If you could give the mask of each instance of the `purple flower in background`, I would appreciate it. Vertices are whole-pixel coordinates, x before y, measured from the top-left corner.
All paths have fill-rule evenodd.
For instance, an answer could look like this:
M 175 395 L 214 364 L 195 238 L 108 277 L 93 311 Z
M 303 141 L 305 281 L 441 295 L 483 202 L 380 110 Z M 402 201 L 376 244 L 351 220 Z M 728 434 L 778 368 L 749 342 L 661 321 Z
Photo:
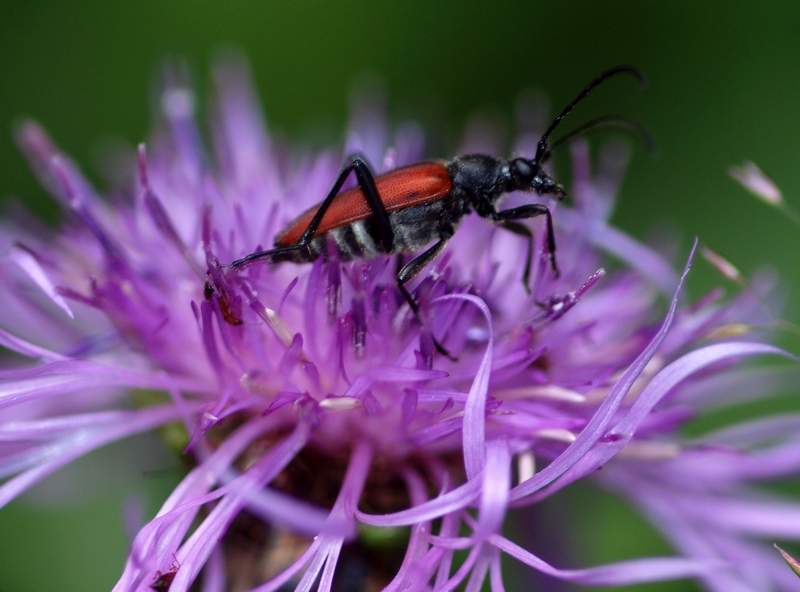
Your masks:
M 225 62 L 215 73 L 218 92 L 210 152 L 201 143 L 190 90 L 174 78 L 161 94 L 161 120 L 151 141 L 130 158 L 127 182 L 104 199 L 34 123 L 21 127 L 18 138 L 40 179 L 68 214 L 61 230 L 50 232 L 27 219 L 4 224 L 0 341 L 18 356 L 1 371 L 2 505 L 79 456 L 113 441 L 177 422 L 186 429 L 185 453 L 193 466 L 159 511 L 135 536 L 117 590 L 186 590 L 198 580 L 203 590 L 296 589 L 479 590 L 485 581 L 502 591 L 501 555 L 506 554 L 547 577 L 603 587 L 693 577 L 709 590 L 794 590 L 798 580 L 772 545 L 800 540 L 800 504 L 761 485 L 795 476 L 800 468 L 800 414 L 760 417 L 688 439 L 682 429 L 694 417 L 792 389 L 800 375 L 792 363 L 754 369 L 741 363 L 754 355 L 787 356 L 754 336 L 770 320 L 761 307 L 769 277 L 727 302 L 716 291 L 692 305 L 681 304 L 681 288 L 692 258 L 680 274 L 659 251 L 631 239 L 608 223 L 627 158 L 615 144 L 604 149 L 593 173 L 585 144 L 575 143 L 571 203 L 554 209 L 561 276 L 555 278 L 542 244 L 543 228 L 534 222 L 537 244 L 531 294 L 521 284 L 526 241 L 475 216 L 466 218 L 443 255 L 411 284 L 425 323 L 413 315 L 394 284 L 396 260 L 385 257 L 342 264 L 334 259 L 307 264 L 253 265 L 239 274 L 220 265 L 267 246 L 286 224 L 329 192 L 342 153 L 312 154 L 279 146 L 266 130 L 242 64 Z M 559 550 L 541 558 L 530 551 L 530 541 L 502 533 L 509 512 L 538 504 L 579 479 L 630 501 L 673 544 L 675 555 L 580 568 Z M 420 129 L 406 125 L 391 136 L 373 103 L 358 108 L 345 152 L 360 151 L 381 171 L 422 159 Z M 483 135 L 472 139 L 464 151 L 505 152 Z M 513 152 L 533 154 L 538 136 L 522 134 Z M 161 392 L 161 404 L 136 405 L 135 391 Z M 433 334 L 458 358 L 454 361 L 435 352 Z M 218 291 L 207 299 L 203 288 L 209 268 Z M 556 535 L 537 529 L 529 539 L 548 540 Z M 513 194 L 507 204 L 531 199 Z

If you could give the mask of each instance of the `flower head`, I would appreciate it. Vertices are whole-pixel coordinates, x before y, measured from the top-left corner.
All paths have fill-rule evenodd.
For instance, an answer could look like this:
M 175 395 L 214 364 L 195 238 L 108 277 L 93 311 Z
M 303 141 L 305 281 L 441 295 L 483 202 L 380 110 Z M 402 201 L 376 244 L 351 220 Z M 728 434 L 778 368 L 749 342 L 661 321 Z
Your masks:
M 340 263 L 333 250 L 309 264 L 255 264 L 239 272 L 225 264 L 264 247 L 289 222 L 328 193 L 340 162 L 335 154 L 290 153 L 268 135 L 242 65 L 226 64 L 217 71 L 218 100 L 210 152 L 202 146 L 189 90 L 174 80 L 162 92 L 161 119 L 154 138 L 134 156 L 128 185 L 104 200 L 34 124 L 20 128 L 20 141 L 39 176 L 70 216 L 56 233 L 8 223 L 0 236 L 8 254 L 3 267 L 2 344 L 28 360 L 1 372 L 5 475 L 0 501 L 6 502 L 69 461 L 109 442 L 175 422 L 183 424 L 192 468 L 155 516 L 137 532 L 117 590 L 186 589 L 199 577 L 211 588 L 276 590 L 285 585 L 326 590 L 339 586 L 396 590 L 478 590 L 485 579 L 501 591 L 500 557 L 504 552 L 546 575 L 585 584 L 610 585 L 696 577 L 712 590 L 783 589 L 794 577 L 763 539 L 796 540 L 800 534 L 800 505 L 761 492 L 758 483 L 792 475 L 800 463 L 800 417 L 786 416 L 749 421 L 694 440 L 681 436 L 681 427 L 699 412 L 769 395 L 792 381 L 797 370 L 752 370 L 739 362 L 753 355 L 785 355 L 778 348 L 726 327 L 757 326 L 760 299 L 744 294 L 726 303 L 715 293 L 693 305 L 678 306 L 683 278 L 659 252 L 628 237 L 608 223 L 627 155 L 617 144 L 603 150 L 597 174 L 591 172 L 586 146 L 575 144 L 571 206 L 554 209 L 561 275 L 554 277 L 545 243 L 537 239 L 530 293 L 522 283 L 526 241 L 475 216 L 466 218 L 445 252 L 410 284 L 421 312 L 413 314 L 396 286 L 397 261 L 386 256 Z M 502 534 L 508 511 L 538 503 L 582 478 L 631 500 L 673 542 L 678 555 L 579 569 L 552 567 L 564 557 L 539 558 Z M 381 172 L 422 158 L 422 138 L 416 126 L 402 127 L 391 139 L 380 118 L 366 108 L 356 118 L 346 151 L 360 150 Z M 144 389 L 166 395 L 159 405 L 131 406 L 132 392 Z M 524 134 L 514 151 L 531 154 L 537 142 Z M 455 359 L 437 354 L 434 338 L 444 343 Z M 511 204 L 530 197 L 510 195 Z

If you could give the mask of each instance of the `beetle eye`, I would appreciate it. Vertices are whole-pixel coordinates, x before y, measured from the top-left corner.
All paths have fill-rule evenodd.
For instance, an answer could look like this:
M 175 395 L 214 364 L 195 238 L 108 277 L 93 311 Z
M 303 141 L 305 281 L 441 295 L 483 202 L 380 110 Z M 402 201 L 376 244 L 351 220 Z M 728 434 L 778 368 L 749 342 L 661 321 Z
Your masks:
M 522 178 L 527 179 L 531 178 L 533 175 L 532 167 L 530 166 L 529 162 L 524 159 L 516 159 L 514 162 L 514 168 L 518 176 Z

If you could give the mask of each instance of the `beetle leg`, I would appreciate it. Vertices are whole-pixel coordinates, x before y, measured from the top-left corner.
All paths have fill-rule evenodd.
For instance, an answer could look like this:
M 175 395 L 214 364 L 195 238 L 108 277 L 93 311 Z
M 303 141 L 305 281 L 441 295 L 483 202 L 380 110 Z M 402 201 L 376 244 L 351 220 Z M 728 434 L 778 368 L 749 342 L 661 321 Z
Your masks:
M 526 267 L 523 277 L 526 290 L 530 291 L 528 286 L 532 261 L 533 236 L 529 228 L 514 221 L 537 217 L 542 215 L 546 216 L 547 230 L 548 252 L 550 256 L 551 266 L 557 278 L 560 274 L 556 262 L 555 252 L 556 248 L 551 210 L 543 204 L 527 204 L 518 207 L 493 213 L 488 217 L 510 231 L 527 237 L 529 242 L 529 250 L 526 262 Z
M 350 174 L 354 172 L 359 186 L 374 216 L 380 234 L 381 244 L 385 252 L 389 253 L 393 250 L 394 240 L 394 234 L 390 224 L 389 215 L 381 199 L 376 187 L 373 173 L 365 160 L 357 155 L 351 155 L 341 170 L 333 186 L 325 199 L 320 205 L 311 221 L 296 244 L 289 246 L 279 247 L 252 253 L 231 263 L 232 268 L 246 266 L 257 260 L 300 250 L 307 249 L 325 214 L 338 194 Z
M 415 277 L 440 254 L 449 239 L 442 239 L 436 243 L 431 247 L 405 265 L 396 276 L 397 286 L 408 303 L 412 311 L 419 320 L 424 324 L 424 322 L 420 314 L 419 306 L 405 286 L 406 283 Z M 457 362 L 457 359 L 433 336 L 433 342 L 437 351 L 452 360 Z
M 526 238 L 527 244 L 527 248 L 526 261 L 522 280 L 525 289 L 529 296 L 531 294 L 530 285 L 530 276 L 532 264 L 533 248 L 533 234 L 529 227 L 514 220 L 501 220 L 496 220 L 496 224 L 509 231 Z
M 392 252 L 394 248 L 394 233 L 392 229 L 388 213 L 375 184 L 374 176 L 368 164 L 363 158 L 356 156 L 351 156 L 352 162 L 351 164 L 354 169 L 359 187 L 364 195 L 369 206 L 375 218 L 384 252 L 388 254 Z

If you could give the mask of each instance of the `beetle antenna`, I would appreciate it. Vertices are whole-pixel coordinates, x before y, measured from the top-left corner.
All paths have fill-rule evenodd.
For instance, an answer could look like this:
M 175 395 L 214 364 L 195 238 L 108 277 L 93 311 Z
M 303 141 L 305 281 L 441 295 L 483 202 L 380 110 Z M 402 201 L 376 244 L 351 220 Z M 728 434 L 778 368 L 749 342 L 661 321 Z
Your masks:
M 608 127 L 623 128 L 631 131 L 641 139 L 648 153 L 652 155 L 657 152 L 657 146 L 654 137 L 644 125 L 637 121 L 623 116 L 613 115 L 605 115 L 597 118 L 585 123 L 569 132 L 552 143 L 545 151 L 541 157 L 538 164 L 543 164 L 548 161 L 554 151 L 573 140 L 584 133 L 594 131 L 600 128 Z
M 609 78 L 616 75 L 625 73 L 633 75 L 639 82 L 642 87 L 646 87 L 646 81 L 644 75 L 636 68 L 629 66 L 618 66 L 605 71 L 587 85 L 569 105 L 555 118 L 541 138 L 538 143 L 536 155 L 532 162 L 537 166 L 548 151 L 548 140 L 550 135 L 567 114 L 568 115 L 580 101 L 584 99 L 594 88 Z

